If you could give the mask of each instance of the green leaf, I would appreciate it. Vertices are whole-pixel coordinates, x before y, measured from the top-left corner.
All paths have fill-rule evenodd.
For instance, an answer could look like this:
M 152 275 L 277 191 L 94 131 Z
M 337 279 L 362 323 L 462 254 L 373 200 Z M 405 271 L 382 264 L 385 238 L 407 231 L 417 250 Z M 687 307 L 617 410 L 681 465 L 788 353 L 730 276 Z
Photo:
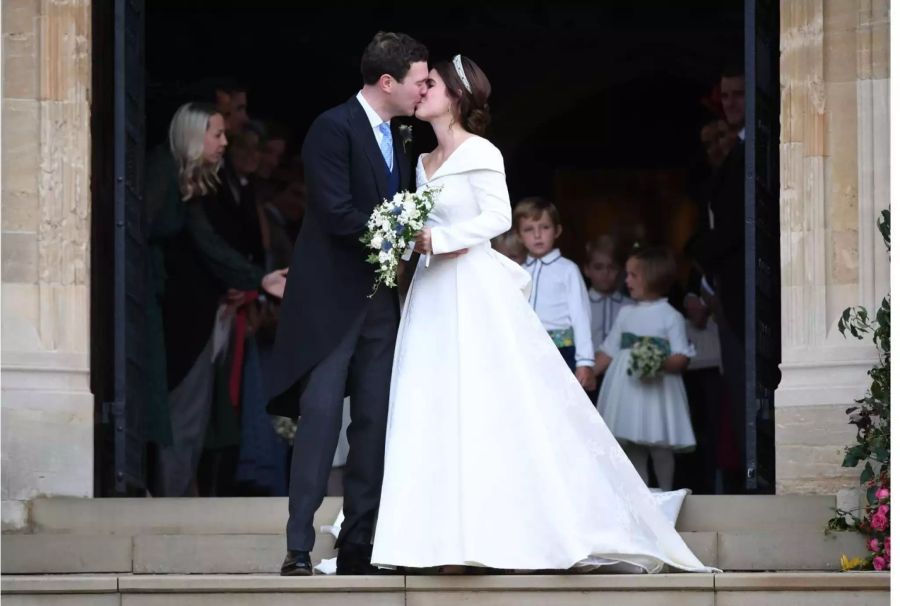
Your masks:
M 874 470 L 870 462 L 867 462 L 863 471 L 860 476 L 860 483 L 866 483 L 870 481 L 875 478 Z
M 891 214 L 889 209 L 882 210 L 881 216 L 877 221 L 877 226 L 882 236 L 888 251 L 890 251 L 891 238 L 890 235 L 890 224 Z
M 845 457 L 842 463 L 842 467 L 847 467 L 849 468 L 856 467 L 861 459 L 860 457 L 848 453 Z
M 882 447 L 878 447 L 874 449 L 873 454 L 877 461 L 882 462 L 888 462 L 890 457 L 889 452 L 886 448 Z
M 866 502 L 870 504 L 874 504 L 876 502 L 875 495 L 877 488 L 874 486 L 867 488 L 866 495 Z
M 844 516 L 836 516 L 828 521 L 827 526 L 828 530 L 837 531 L 845 531 L 851 529 L 851 526 L 847 522 Z

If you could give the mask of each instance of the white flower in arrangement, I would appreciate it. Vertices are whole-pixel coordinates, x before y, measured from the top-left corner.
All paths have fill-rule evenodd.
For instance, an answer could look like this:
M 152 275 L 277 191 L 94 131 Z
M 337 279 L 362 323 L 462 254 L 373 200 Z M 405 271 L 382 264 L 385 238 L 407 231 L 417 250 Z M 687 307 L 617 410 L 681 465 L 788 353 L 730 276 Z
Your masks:
M 434 205 L 434 200 L 439 190 L 425 189 L 418 193 L 405 192 L 396 194 L 391 200 L 385 200 L 374 208 L 367 224 L 367 231 L 359 240 L 372 251 L 367 258 L 367 262 L 376 265 L 376 278 L 371 297 L 381 284 L 390 287 L 396 286 L 397 273 L 401 256 L 414 239 L 414 235 L 423 229 L 426 220 Z
M 650 337 L 638 337 L 631 349 L 627 373 L 644 381 L 652 381 L 661 375 L 663 364 L 668 356 L 666 340 Z

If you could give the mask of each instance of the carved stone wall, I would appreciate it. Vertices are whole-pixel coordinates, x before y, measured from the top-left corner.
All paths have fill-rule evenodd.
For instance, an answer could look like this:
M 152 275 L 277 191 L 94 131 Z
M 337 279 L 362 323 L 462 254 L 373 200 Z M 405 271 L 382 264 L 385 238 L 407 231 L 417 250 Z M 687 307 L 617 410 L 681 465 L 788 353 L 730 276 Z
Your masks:
M 40 494 L 91 496 L 93 488 L 93 399 L 89 389 L 89 313 L 91 6 L 90 0 L 4 0 L 2 7 L 3 81 L 2 152 L 2 381 L 2 440 L 4 523 L 9 501 L 23 501 Z M 10 502 L 9 516 L 17 510 Z
M 858 471 L 840 468 L 844 447 L 852 441 L 855 429 L 847 424 L 845 409 L 865 392 L 868 382 L 866 372 L 877 358 L 871 341 L 846 340 L 837 330 L 837 322 L 844 307 L 863 304 L 872 310 L 889 290 L 889 259 L 875 224 L 876 216 L 889 205 L 889 2 L 885 0 L 781 0 L 781 124 L 782 383 L 776 393 L 776 472 L 778 493 L 834 493 L 857 484 Z

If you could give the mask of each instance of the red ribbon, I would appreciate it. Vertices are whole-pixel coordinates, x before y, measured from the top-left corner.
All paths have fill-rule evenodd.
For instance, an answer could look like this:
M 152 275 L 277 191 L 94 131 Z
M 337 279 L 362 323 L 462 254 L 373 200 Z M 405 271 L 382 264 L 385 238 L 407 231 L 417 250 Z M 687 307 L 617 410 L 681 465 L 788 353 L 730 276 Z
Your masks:
M 246 290 L 243 294 L 243 299 L 236 312 L 234 323 L 234 349 L 229 380 L 229 394 L 233 407 L 237 409 L 240 403 L 240 395 L 245 347 L 245 340 L 247 329 L 247 315 L 246 306 L 256 300 L 259 292 Z

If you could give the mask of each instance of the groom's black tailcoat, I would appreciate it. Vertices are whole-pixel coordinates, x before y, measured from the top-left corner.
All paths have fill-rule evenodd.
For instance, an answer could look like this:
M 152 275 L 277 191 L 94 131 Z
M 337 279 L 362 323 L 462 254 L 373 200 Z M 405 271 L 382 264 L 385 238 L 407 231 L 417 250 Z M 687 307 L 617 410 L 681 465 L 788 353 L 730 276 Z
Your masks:
M 365 111 L 356 97 L 321 114 L 311 125 L 301 150 L 307 188 L 307 210 L 291 261 L 272 357 L 267 376 L 270 413 L 299 419 L 292 462 L 287 543 L 290 550 L 311 551 L 314 542 L 313 515 L 322 502 L 340 431 L 344 395 L 350 395 L 351 424 L 347 432 L 350 448 L 344 475 L 344 522 L 338 543 L 367 543 L 371 538 L 380 495 L 391 368 L 399 316 L 397 290 L 383 287 L 370 299 L 375 277 L 374 266 L 366 262 L 368 252 L 360 241 L 373 207 L 393 194 L 392 188 L 409 189 L 411 169 L 398 135 L 394 134 L 394 171 L 390 175 Z
M 268 407 L 270 413 L 296 419 L 298 415 L 298 399 L 304 380 L 311 369 L 336 347 L 352 322 L 372 300 L 368 299 L 375 280 L 374 266 L 366 262 L 367 252 L 359 241 L 373 208 L 388 195 L 388 178 L 381 153 L 364 110 L 355 97 L 321 114 L 312 124 L 304 142 L 302 153 L 307 191 L 307 211 L 293 254 L 277 330 L 274 358 L 268 376 L 270 401 Z M 411 167 L 398 137 L 394 135 L 394 149 L 400 175 L 400 190 L 410 188 Z

